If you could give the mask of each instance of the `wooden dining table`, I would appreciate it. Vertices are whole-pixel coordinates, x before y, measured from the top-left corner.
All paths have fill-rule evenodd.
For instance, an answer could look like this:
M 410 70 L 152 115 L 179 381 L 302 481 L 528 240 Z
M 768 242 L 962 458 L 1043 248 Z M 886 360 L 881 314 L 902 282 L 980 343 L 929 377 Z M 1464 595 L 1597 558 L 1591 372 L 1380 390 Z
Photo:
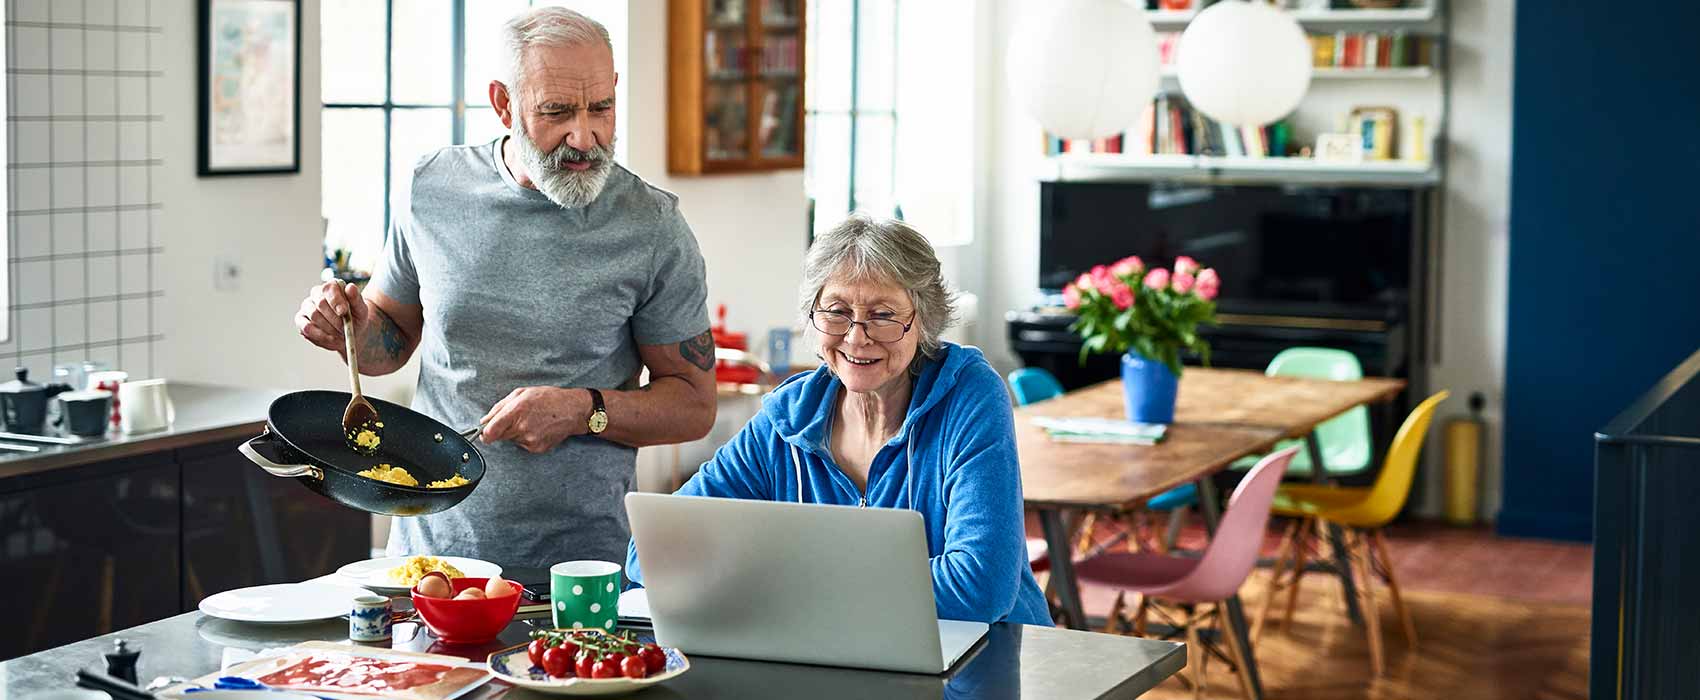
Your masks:
M 1200 507 L 1207 530 L 1213 534 L 1219 520 L 1219 495 L 1211 476 L 1244 457 L 1266 452 L 1282 439 L 1304 438 L 1316 478 L 1326 478 L 1321 446 L 1314 427 L 1359 405 L 1389 400 L 1403 390 L 1406 383 L 1400 379 L 1374 378 L 1346 381 L 1277 376 L 1246 370 L 1187 368 L 1180 379 L 1175 416 L 1162 441 L 1154 445 L 1054 442 L 1033 419 L 1041 417 L 1125 418 L 1121 381 L 1110 380 L 1016 409 L 1017 438 L 1025 505 L 1037 511 L 1048 547 L 1054 589 L 1070 628 L 1086 629 L 1072 558 L 1072 533 L 1065 523 L 1065 514 L 1081 511 L 1123 512 L 1141 507 L 1146 500 L 1190 481 L 1198 486 Z M 1243 607 L 1237 595 L 1227 601 L 1229 623 L 1242 649 L 1251 649 Z M 1348 604 L 1355 600 L 1343 550 L 1336 541 L 1335 566 L 1345 583 Z M 1253 656 L 1248 655 L 1247 672 L 1254 697 L 1263 696 Z

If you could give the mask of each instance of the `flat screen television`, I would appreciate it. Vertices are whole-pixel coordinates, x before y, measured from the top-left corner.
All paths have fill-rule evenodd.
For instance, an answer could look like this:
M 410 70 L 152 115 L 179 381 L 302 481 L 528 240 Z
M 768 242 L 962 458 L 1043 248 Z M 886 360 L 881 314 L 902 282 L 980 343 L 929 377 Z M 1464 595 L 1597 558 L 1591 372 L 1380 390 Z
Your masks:
M 1042 182 L 1039 269 L 1040 288 L 1054 293 L 1091 266 L 1138 254 L 1149 264 L 1169 266 L 1176 256 L 1188 255 L 1219 271 L 1222 279 L 1218 308 L 1225 313 L 1398 320 L 1406 317 L 1411 290 L 1413 221 L 1418 200 L 1410 190 L 1378 188 L 1260 186 L 1130 182 Z

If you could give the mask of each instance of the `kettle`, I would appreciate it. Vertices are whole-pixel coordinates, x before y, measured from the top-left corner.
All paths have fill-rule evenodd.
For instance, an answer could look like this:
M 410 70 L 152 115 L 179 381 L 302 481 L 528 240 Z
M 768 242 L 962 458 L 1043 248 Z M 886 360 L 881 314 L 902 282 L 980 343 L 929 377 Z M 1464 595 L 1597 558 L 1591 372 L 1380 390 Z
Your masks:
M 0 385 L 0 415 L 4 420 L 5 429 L 11 432 L 27 434 L 40 434 L 44 432 L 48 401 L 52 396 L 71 390 L 70 386 L 63 384 L 40 385 L 28 381 L 28 368 L 18 367 L 15 371 L 16 379 Z

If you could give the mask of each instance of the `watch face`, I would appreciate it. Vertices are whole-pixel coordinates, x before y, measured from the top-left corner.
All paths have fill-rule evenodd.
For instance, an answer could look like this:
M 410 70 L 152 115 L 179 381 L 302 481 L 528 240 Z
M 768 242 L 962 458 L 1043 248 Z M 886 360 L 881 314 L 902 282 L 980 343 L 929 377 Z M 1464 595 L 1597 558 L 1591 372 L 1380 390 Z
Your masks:
M 606 429 L 608 422 L 607 416 L 605 411 L 598 410 L 589 415 L 588 426 L 591 433 L 601 433 Z

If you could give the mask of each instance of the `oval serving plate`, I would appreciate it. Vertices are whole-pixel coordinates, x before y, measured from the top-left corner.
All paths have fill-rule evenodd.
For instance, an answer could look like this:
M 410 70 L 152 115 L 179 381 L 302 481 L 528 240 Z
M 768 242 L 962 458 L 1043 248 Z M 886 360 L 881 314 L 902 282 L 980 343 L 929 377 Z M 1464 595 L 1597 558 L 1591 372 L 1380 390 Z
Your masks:
M 688 658 L 676 648 L 662 647 L 668 659 L 665 668 L 659 673 L 642 679 L 618 678 L 607 679 L 553 678 L 530 662 L 526 643 L 491 653 L 488 658 L 489 669 L 498 678 L 513 685 L 548 694 L 587 696 L 608 696 L 632 693 L 679 676 L 691 668 Z
M 346 581 L 380 594 L 395 596 L 409 593 L 412 586 L 396 584 L 388 578 L 388 571 L 404 564 L 412 556 L 388 556 L 350 563 L 339 568 L 336 573 Z M 485 578 L 500 576 L 503 570 L 501 566 L 482 560 L 451 556 L 437 557 L 459 569 L 464 577 Z

